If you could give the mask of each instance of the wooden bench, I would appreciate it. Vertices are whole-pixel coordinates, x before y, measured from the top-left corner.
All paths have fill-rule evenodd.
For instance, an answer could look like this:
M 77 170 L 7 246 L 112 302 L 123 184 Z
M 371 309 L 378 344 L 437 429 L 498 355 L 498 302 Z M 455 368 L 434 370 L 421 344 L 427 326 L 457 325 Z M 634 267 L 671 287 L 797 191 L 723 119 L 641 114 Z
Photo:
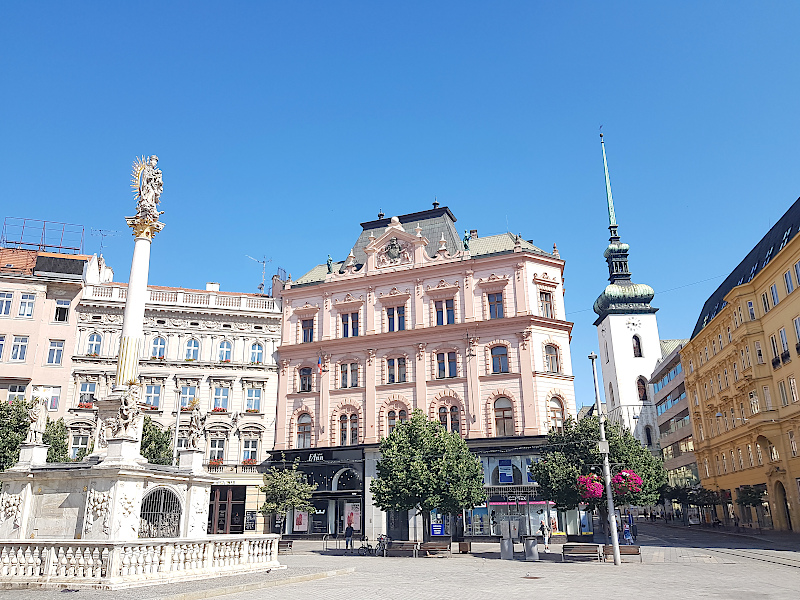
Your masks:
M 582 543 L 565 543 L 562 547 L 562 561 L 565 561 L 567 556 L 584 557 L 590 557 L 595 558 L 599 561 L 603 560 L 601 551 L 602 545 L 598 544 Z
M 446 552 L 448 553 L 448 556 L 452 554 L 451 542 L 449 541 L 435 541 L 425 542 L 421 543 L 419 547 L 419 551 L 424 552 L 428 555 L 431 553 Z
M 278 540 L 278 553 L 280 554 L 293 553 L 292 547 L 293 543 L 293 540 Z
M 619 548 L 621 556 L 639 556 L 641 563 L 642 561 L 641 549 L 639 545 L 620 545 Z M 604 545 L 603 550 L 603 554 L 605 561 L 609 557 L 613 557 L 614 552 L 613 549 L 613 545 Z
M 419 546 L 419 542 L 407 541 L 390 541 L 384 548 L 383 556 L 386 557 L 388 552 L 411 552 L 412 556 L 416 557 Z

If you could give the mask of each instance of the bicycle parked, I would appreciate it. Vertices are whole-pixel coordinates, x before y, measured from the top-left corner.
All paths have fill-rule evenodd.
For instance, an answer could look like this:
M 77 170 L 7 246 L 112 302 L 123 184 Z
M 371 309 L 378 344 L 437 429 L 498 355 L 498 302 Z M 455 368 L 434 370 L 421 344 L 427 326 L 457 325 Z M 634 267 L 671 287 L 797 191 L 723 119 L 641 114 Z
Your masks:
M 385 549 L 389 541 L 388 535 L 379 535 L 377 539 L 377 544 L 374 546 L 370 544 L 367 536 L 364 536 L 362 545 L 358 550 L 359 555 L 364 556 L 370 555 L 375 556 L 382 556 Z

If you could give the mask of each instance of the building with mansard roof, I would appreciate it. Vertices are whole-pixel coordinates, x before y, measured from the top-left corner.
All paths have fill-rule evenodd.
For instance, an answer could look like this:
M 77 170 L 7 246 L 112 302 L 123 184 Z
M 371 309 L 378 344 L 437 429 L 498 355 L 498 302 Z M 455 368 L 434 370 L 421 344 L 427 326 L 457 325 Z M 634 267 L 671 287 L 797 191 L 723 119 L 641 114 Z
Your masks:
M 570 346 L 572 324 L 566 320 L 564 309 L 564 263 L 555 248 L 547 253 L 519 235 L 505 233 L 480 238 L 476 229 L 459 236 L 453 212 L 436 204 L 429 210 L 361 223 L 361 232 L 345 259 L 318 265 L 297 280 L 287 282 L 282 293 L 283 309 L 275 447 L 278 460 L 297 458 L 319 487 L 314 497 L 315 513 L 292 515 L 281 527 L 286 535 L 340 534 L 349 523 L 372 538 L 382 533 L 405 540 L 422 521 L 409 514 L 384 513 L 372 504 L 368 484 L 375 475 L 378 442 L 417 409 L 463 437 L 483 461 L 488 503 L 464 514 L 462 520 L 439 522 L 442 534 L 499 535 L 498 523 L 510 515 L 509 492 L 524 528 L 537 528 L 541 517 L 528 467 L 549 430 L 562 427 L 565 418 L 576 414 Z

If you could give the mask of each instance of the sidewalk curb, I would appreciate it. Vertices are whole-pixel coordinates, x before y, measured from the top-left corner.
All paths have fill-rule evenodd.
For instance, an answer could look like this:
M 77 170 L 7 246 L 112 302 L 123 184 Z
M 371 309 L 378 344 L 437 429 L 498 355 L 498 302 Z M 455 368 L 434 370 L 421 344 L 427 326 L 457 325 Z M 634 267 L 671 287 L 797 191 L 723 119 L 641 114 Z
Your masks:
M 162 596 L 160 600 L 199 600 L 232 594 L 264 589 L 278 586 L 322 579 L 336 576 L 349 574 L 355 572 L 355 567 L 340 569 L 290 577 L 286 579 L 220 587 L 211 589 L 183 593 L 166 596 Z

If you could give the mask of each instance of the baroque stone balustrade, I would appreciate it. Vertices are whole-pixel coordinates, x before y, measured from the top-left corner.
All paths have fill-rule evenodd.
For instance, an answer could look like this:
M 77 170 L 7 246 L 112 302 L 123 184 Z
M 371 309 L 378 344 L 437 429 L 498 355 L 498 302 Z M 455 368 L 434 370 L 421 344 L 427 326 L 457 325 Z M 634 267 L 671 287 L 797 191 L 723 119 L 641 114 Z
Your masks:
M 7 589 L 26 587 L 56 587 L 114 589 L 159 583 L 167 583 L 278 568 L 278 535 L 268 534 L 255 536 L 227 535 L 199 539 L 159 538 L 113 543 L 76 540 L 0 540 L 0 587 Z
M 281 310 L 281 301 L 275 298 L 242 294 L 234 294 L 209 291 L 168 290 L 148 289 L 147 302 L 151 304 L 171 306 L 204 307 L 211 307 L 244 311 L 276 313 L 280 316 Z M 86 299 L 125 301 L 127 294 L 127 287 L 123 285 L 86 285 L 83 296 Z

